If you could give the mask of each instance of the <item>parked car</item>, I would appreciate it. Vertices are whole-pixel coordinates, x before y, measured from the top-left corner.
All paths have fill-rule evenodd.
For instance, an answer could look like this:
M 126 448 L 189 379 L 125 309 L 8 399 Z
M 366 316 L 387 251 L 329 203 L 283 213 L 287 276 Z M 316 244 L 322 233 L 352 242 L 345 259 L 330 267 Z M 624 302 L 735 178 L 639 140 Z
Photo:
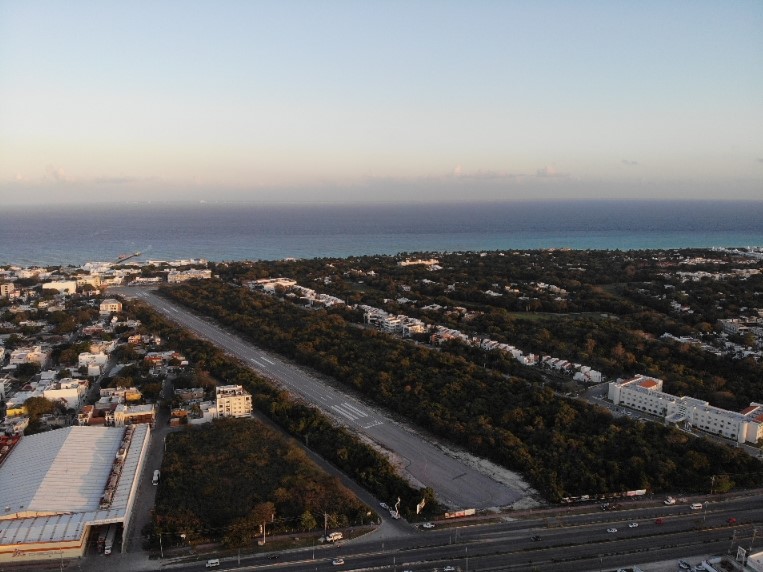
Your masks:
M 679 568 L 683 569 L 684 570 L 689 570 L 691 567 L 689 563 L 684 560 L 679 560 L 678 564 Z
M 669 496 L 663 501 L 665 505 L 674 505 L 676 502 L 674 498 Z
M 389 506 L 384 502 L 380 502 L 379 505 L 382 509 L 387 510 L 389 510 Z

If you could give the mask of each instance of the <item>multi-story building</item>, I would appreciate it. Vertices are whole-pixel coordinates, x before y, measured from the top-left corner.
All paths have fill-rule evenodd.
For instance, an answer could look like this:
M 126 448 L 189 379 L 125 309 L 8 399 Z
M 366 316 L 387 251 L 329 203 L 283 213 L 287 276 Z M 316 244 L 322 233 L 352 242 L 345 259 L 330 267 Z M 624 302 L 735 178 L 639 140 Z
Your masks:
M 217 412 L 219 417 L 247 417 L 251 415 L 252 407 L 251 395 L 243 389 L 242 385 L 225 385 L 216 387 L 216 398 Z
M 757 443 L 763 436 L 763 404 L 753 403 L 741 412 L 734 412 L 711 406 L 708 402 L 687 396 L 679 397 L 662 392 L 663 382 L 659 379 L 640 375 L 627 379 L 609 383 L 608 397 L 614 404 L 649 413 L 663 418 L 666 422 L 691 428 L 695 428 L 742 443 L 746 442 Z
M 122 303 L 117 300 L 112 298 L 108 298 L 103 300 L 100 304 L 99 309 L 99 314 L 103 315 L 107 315 L 113 313 L 118 313 L 122 311 Z

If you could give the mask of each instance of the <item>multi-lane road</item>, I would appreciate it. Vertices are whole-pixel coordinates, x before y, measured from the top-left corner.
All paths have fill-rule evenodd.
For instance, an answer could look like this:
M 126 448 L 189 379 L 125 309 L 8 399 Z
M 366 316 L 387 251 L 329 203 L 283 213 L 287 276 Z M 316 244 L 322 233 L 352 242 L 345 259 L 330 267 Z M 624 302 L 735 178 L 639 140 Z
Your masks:
M 244 570 L 276 570 L 280 572 L 292 572 L 340 570 L 424 571 L 441 570 L 450 565 L 461 571 L 535 571 L 608 572 L 637 565 L 647 572 L 655 570 L 649 562 L 674 561 L 684 558 L 695 563 L 708 554 L 735 553 L 737 546 L 759 548 L 763 527 L 754 531 L 763 514 L 763 500 L 760 495 L 711 501 L 703 511 L 692 511 L 687 504 L 666 507 L 658 502 L 635 502 L 615 512 L 600 512 L 593 507 L 572 513 L 556 510 L 523 519 L 448 529 L 439 523 L 435 529 L 426 531 L 421 529 L 406 537 L 381 542 L 360 540 L 312 549 L 280 553 L 277 560 L 270 560 L 266 554 L 242 559 L 224 559 L 220 568 Z M 172 569 L 193 570 L 203 567 L 204 557 L 197 561 L 174 564 Z M 343 558 L 344 564 L 339 567 L 332 564 L 333 558 Z M 730 518 L 736 518 L 734 526 L 727 523 Z M 657 518 L 662 518 L 662 524 L 655 523 Z
M 413 429 L 389 417 L 345 391 L 332 386 L 303 368 L 298 367 L 242 339 L 211 321 L 200 318 L 179 305 L 162 298 L 150 289 L 136 288 L 123 288 L 109 292 L 143 300 L 172 320 L 218 346 L 260 373 L 319 408 L 353 430 L 364 435 L 396 455 L 414 481 L 433 488 L 441 501 L 454 508 L 472 508 L 505 507 L 528 495 L 529 486 L 512 487 L 492 479 L 449 453 L 449 450 L 425 439 Z

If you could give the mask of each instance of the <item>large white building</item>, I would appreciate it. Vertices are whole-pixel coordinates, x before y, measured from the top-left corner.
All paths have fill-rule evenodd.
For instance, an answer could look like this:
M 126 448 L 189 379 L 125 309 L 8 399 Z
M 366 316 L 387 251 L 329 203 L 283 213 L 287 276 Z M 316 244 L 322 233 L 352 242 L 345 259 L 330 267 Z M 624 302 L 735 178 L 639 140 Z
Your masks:
M 123 539 L 130 536 L 129 525 L 139 479 L 144 467 L 150 432 L 147 424 L 125 428 L 71 427 L 25 437 L 16 446 L 0 468 L 0 563 L 24 563 L 29 561 L 69 559 L 83 556 L 90 536 L 96 527 L 117 524 L 124 526 Z
M 242 385 L 225 385 L 216 387 L 216 399 L 217 413 L 219 417 L 247 417 L 251 415 L 252 409 L 252 404 L 251 395 L 243 389 Z
M 741 412 L 733 412 L 709 405 L 709 403 L 692 397 L 678 397 L 662 392 L 663 382 L 659 379 L 640 375 L 629 379 L 610 382 L 608 390 L 608 397 L 614 404 L 646 412 L 664 418 L 667 423 L 682 424 L 688 427 L 692 427 L 742 443 L 746 442 L 757 443 L 763 436 L 763 404 L 753 403 Z

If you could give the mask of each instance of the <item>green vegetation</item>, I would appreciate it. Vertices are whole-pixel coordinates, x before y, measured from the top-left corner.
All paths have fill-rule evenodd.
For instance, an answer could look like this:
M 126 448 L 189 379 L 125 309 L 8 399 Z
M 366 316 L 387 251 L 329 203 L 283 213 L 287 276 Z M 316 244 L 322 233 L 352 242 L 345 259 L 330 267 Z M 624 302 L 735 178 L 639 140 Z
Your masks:
M 196 367 L 196 374 L 201 384 L 207 384 L 210 378 L 224 379 L 227 383 L 243 385 L 252 395 L 254 407 L 319 454 L 377 497 L 383 499 L 402 498 L 401 511 L 406 517 L 411 518 L 416 505 L 424 495 L 428 500 L 423 518 L 441 512 L 441 507 L 432 499 L 432 490 L 415 490 L 399 475 L 385 456 L 342 427 L 336 425 L 319 411 L 291 398 L 287 392 L 277 389 L 268 381 L 224 354 L 221 350 L 182 331 L 145 305 L 139 303 L 125 305 L 148 329 L 161 335 L 167 345 L 183 353 Z M 172 513 L 172 504 L 164 503 L 161 487 L 159 501 L 167 509 L 164 518 L 183 519 L 182 513 Z M 305 523 L 312 522 L 303 512 L 312 510 L 309 505 L 301 508 Z M 219 538 L 225 537 L 218 527 Z M 268 499 L 275 503 L 277 499 Z
M 208 425 L 193 427 L 168 435 L 155 512 L 155 533 L 178 537 L 184 533 L 188 542 L 219 538 L 228 547 L 246 546 L 262 536 L 262 525 L 266 522 L 267 534 L 278 534 L 296 531 L 309 531 L 323 525 L 325 513 L 330 527 L 344 527 L 369 521 L 368 509 L 334 478 L 319 469 L 299 446 L 253 419 L 222 419 Z
M 426 428 L 504 466 L 521 472 L 549 499 L 556 500 L 569 495 L 623 491 L 636 489 L 706 491 L 713 475 L 726 474 L 738 486 L 758 486 L 761 481 L 760 462 L 737 450 L 686 435 L 675 429 L 653 424 L 640 424 L 624 419 L 615 419 L 601 408 L 558 396 L 549 389 L 504 374 L 449 351 L 437 351 L 357 326 L 358 314 L 347 308 L 332 310 L 310 310 L 218 281 L 205 281 L 164 289 L 166 295 L 239 331 L 245 337 L 333 377 Z M 617 358 L 627 362 L 631 339 L 618 339 L 620 320 L 598 320 L 590 322 L 589 331 L 597 335 L 592 346 L 614 340 Z M 605 312 L 635 311 L 632 304 L 600 293 L 598 298 L 576 309 L 590 311 L 592 305 Z M 538 342 L 545 344 L 558 338 L 546 328 Z

